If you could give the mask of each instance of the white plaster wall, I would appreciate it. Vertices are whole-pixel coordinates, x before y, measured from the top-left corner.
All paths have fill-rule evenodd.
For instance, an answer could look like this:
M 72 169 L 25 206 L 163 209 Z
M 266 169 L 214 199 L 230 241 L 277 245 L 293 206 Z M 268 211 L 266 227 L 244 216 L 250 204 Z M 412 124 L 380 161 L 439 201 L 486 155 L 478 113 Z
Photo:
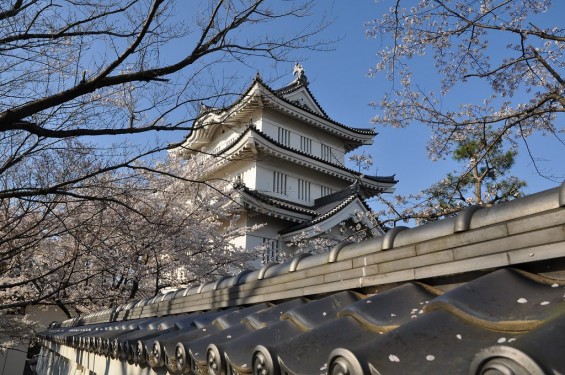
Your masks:
M 263 126 L 262 116 L 263 110 L 260 108 L 258 108 L 249 115 L 249 118 L 248 123 L 250 123 L 254 125 L 258 130 L 263 131 L 264 131 Z
M 249 248 L 247 245 L 247 237 L 248 236 L 244 235 L 238 237 L 231 241 L 234 245 L 242 248 L 245 249 Z M 239 217 L 236 223 L 239 227 L 244 227 L 248 225 L 248 220 L 247 213 L 245 212 L 241 212 Z
M 264 215 L 255 215 L 248 219 L 248 225 L 262 224 L 266 224 L 261 228 L 249 234 L 247 243 L 252 247 L 261 245 L 263 242 L 263 238 L 273 239 L 279 241 L 279 251 L 282 253 L 287 253 L 291 250 L 286 245 L 286 243 L 280 239 L 279 234 L 280 231 L 296 224 L 288 221 Z
M 335 136 L 326 133 L 311 125 L 303 123 L 293 118 L 284 115 L 275 111 L 266 109 L 263 113 L 262 122 L 262 131 L 273 139 L 277 140 L 278 136 L 278 128 L 282 127 L 291 131 L 290 140 L 290 146 L 300 151 L 300 136 L 309 137 L 312 141 L 312 154 L 321 158 L 321 144 L 324 144 L 332 148 L 332 154 L 334 158 L 332 162 L 344 165 L 344 157 L 345 151 L 342 140 Z
M 243 183 L 248 187 L 255 190 L 256 181 L 255 164 L 256 164 L 254 160 L 232 160 L 232 161 L 210 175 L 209 178 L 213 178 L 222 179 L 226 181 L 235 182 L 236 176 L 241 173 Z
M 255 190 L 257 185 L 257 179 L 256 162 L 254 161 L 250 162 L 239 169 L 236 173 L 242 173 L 243 175 L 243 181 L 245 185 L 249 188 L 253 190 Z
M 244 213 L 237 222 L 238 225 L 244 226 L 263 225 L 258 229 L 249 233 L 245 236 L 237 237 L 233 243 L 246 249 L 252 249 L 263 244 L 263 238 L 278 240 L 278 235 L 279 231 L 293 225 L 293 223 L 283 220 L 271 217 L 267 215 L 256 214 L 249 216 Z
M 255 190 L 261 192 L 270 193 L 272 192 L 273 170 L 265 167 L 263 163 L 258 162 L 256 170 L 256 179 Z
M 254 215 L 248 218 L 247 225 L 266 224 L 266 225 L 253 232 L 252 235 L 258 237 L 271 238 L 275 239 L 278 235 L 278 232 L 292 224 L 288 221 L 275 218 L 265 215 Z
M 257 162 L 257 181 L 256 190 L 274 196 L 288 200 L 306 204 L 313 204 L 314 200 L 321 197 L 321 185 L 330 188 L 335 192 L 345 188 L 350 185 L 350 183 L 317 171 L 282 160 L 278 160 L 278 162 L 273 161 L 268 163 L 262 162 Z M 280 172 L 287 175 L 287 195 L 272 192 L 273 175 L 274 171 Z M 311 182 L 311 187 L 310 202 L 302 201 L 298 201 L 298 180 L 300 179 Z
M 65 346 L 52 343 L 47 343 L 42 348 L 37 367 L 37 373 L 40 375 L 66 375 L 70 374 L 77 375 L 118 375 L 122 374 L 133 375 L 164 375 L 168 372 L 163 368 L 155 371 L 149 367 L 142 367 L 134 365 L 130 365 L 126 362 L 121 362 L 118 360 Z

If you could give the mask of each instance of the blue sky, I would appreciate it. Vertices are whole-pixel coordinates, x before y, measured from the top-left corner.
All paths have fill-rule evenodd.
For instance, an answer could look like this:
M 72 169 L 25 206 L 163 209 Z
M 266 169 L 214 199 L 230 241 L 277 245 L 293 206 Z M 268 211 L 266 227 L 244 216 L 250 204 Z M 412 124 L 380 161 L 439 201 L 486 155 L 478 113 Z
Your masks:
M 376 53 L 382 46 L 379 40 L 367 38 L 365 32 L 367 22 L 382 15 L 390 7 L 391 1 L 355 0 L 320 0 L 315 9 L 314 19 L 326 13 L 335 20 L 320 36 L 326 40 L 338 39 L 331 51 L 297 51 L 289 57 L 292 62 L 282 63 L 274 67 L 269 61 L 252 61 L 247 68 L 237 64 L 219 66 L 218 74 L 236 72 L 241 80 L 241 87 L 249 85 L 258 70 L 267 81 L 272 77 L 281 77 L 270 84 L 275 88 L 285 85 L 293 79 L 292 70 L 295 61 L 302 63 L 308 77 L 311 90 L 327 113 L 336 120 L 352 127 L 373 127 L 370 121 L 377 113 L 375 108 L 369 106 L 369 102 L 381 99 L 385 93 L 391 89 L 391 84 L 383 75 L 369 78 L 368 70 L 377 63 Z M 450 160 L 430 161 L 427 156 L 425 145 L 430 136 L 429 130 L 417 124 L 410 127 L 403 129 L 378 126 L 376 130 L 378 134 L 373 145 L 364 149 L 374 158 L 374 166 L 366 173 L 384 175 L 396 174 L 398 180 L 397 193 L 402 194 L 416 193 L 442 178 L 448 172 L 459 166 Z M 563 157 L 565 147 L 550 137 L 536 136 L 530 139 L 530 146 L 541 167 L 555 175 L 565 176 Z M 513 174 L 527 181 L 526 193 L 532 193 L 557 186 L 558 182 L 546 180 L 537 174 L 525 152 L 521 152 Z M 432 64 L 415 60 L 422 86 L 434 84 L 440 79 L 432 69 Z M 552 11 L 542 16 L 544 21 L 554 25 L 563 24 L 560 15 L 565 14 L 565 2 L 557 1 Z M 268 32 L 283 27 L 291 33 L 300 26 L 290 22 L 280 25 L 263 27 Z M 182 3 L 178 13 L 183 19 L 195 11 L 186 3 Z M 464 103 L 465 95 L 459 92 L 449 105 Z M 172 141 L 179 141 L 185 135 L 176 133 L 166 136 Z M 481 97 L 480 89 L 472 93 L 474 98 Z M 182 49 L 168 51 L 173 55 L 180 53 Z
M 336 19 L 326 32 L 325 36 L 342 38 L 335 45 L 333 51 L 303 54 L 305 58 L 301 60 L 309 80 L 311 90 L 329 115 L 339 121 L 354 127 L 373 127 L 369 120 L 376 114 L 376 110 L 367 104 L 372 101 L 378 101 L 391 87 L 391 83 L 385 79 L 384 75 L 369 79 L 367 73 L 376 62 L 376 53 L 380 47 L 380 41 L 365 37 L 365 22 L 378 17 L 390 7 L 390 2 L 384 1 L 376 2 L 367 0 L 359 1 L 337 0 L 337 2 L 322 2 Z M 458 166 L 450 160 L 430 161 L 427 156 L 425 145 L 430 136 L 429 130 L 416 124 L 406 129 L 398 129 L 380 126 L 376 128 L 378 135 L 373 146 L 365 148 L 373 156 L 375 162 L 371 172 L 383 175 L 395 174 L 400 181 L 397 186 L 397 193 L 404 194 L 415 193 L 443 177 L 449 171 L 454 169 Z M 565 176 L 564 157 L 565 147 L 549 136 L 534 136 L 530 141 L 530 147 L 540 166 L 556 175 Z M 528 182 L 527 193 L 532 193 L 557 186 L 557 182 L 547 180 L 537 174 L 525 152 L 521 152 L 513 173 Z M 559 17 L 565 13 L 565 2 L 557 2 L 551 13 L 543 16 L 555 25 L 563 24 Z M 428 65 L 419 72 L 432 81 L 439 79 Z M 292 79 L 290 73 L 293 66 L 289 63 L 287 81 Z M 457 103 L 465 98 L 458 96 L 452 100 Z M 288 83 L 281 78 L 281 84 Z M 482 94 L 474 92 L 475 97 Z

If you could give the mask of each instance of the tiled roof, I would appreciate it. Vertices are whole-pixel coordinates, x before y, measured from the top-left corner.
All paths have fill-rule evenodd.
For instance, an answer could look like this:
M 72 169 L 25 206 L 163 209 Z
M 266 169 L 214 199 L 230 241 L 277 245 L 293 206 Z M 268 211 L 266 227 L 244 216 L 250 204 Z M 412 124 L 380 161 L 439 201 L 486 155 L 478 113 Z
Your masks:
M 272 88 L 265 83 L 260 77 L 256 77 L 255 81 L 252 83 L 260 83 L 264 87 L 271 93 L 281 100 L 285 102 L 308 112 L 319 117 L 323 118 L 327 120 L 333 124 L 345 129 L 361 134 L 365 134 L 376 135 L 376 133 L 373 129 L 359 128 L 347 126 L 339 122 L 332 119 L 322 110 L 323 115 L 321 116 L 316 112 L 307 107 L 300 106 L 293 102 L 288 100 L 282 96 L 285 93 L 290 92 L 287 87 L 277 90 Z M 321 107 L 315 98 L 307 87 L 306 88 L 308 92 L 314 101 L 318 106 L 321 110 Z
M 565 186 L 557 188 L 485 209 L 470 208 L 456 217 L 415 228 L 390 230 L 384 237 L 338 247 L 328 253 L 308 256 L 300 255 L 285 264 L 267 264 L 260 270 L 245 272 L 233 277 L 170 293 L 156 300 L 146 300 L 55 324 L 39 336 L 43 338 L 43 359 L 53 352 L 101 373 L 120 369 L 129 373 L 152 374 L 192 369 L 197 373 L 226 374 L 465 374 L 565 374 Z M 40 359 L 38 368 L 45 368 L 47 361 Z
M 369 210 L 366 205 L 362 200 L 357 194 L 352 194 L 347 196 L 340 200 L 335 200 L 324 205 L 320 207 L 316 207 L 316 212 L 319 213 L 310 220 L 310 221 L 298 224 L 294 226 L 288 228 L 278 233 L 286 234 L 301 230 L 315 226 L 321 222 L 330 218 L 334 216 L 344 209 L 358 197 L 363 207 Z
M 377 134 L 373 129 L 351 127 L 330 118 L 321 107 L 309 89 L 305 87 L 308 92 L 316 104 L 321 109 L 322 114 L 319 113 L 307 107 L 298 104 L 286 99 L 283 95 L 296 89 L 302 87 L 286 86 L 280 89 L 273 89 L 263 81 L 258 74 L 252 82 L 239 98 L 230 105 L 224 108 L 215 108 L 202 105 L 200 116 L 210 113 L 220 114 L 237 107 L 243 100 L 249 96 L 256 84 L 260 85 L 262 87 L 273 97 L 285 103 L 331 123 L 344 130 L 359 134 L 364 136 L 369 135 L 373 136 Z M 186 135 L 185 141 L 191 137 L 194 133 L 194 131 Z
M 493 362 L 497 361 L 511 368 L 544 369 L 523 374 L 548 374 L 565 371 L 565 358 L 558 354 L 565 343 L 565 280 L 557 281 L 510 269 L 500 269 L 445 293 L 424 284 L 411 282 L 373 295 L 366 295 L 350 291 L 339 292 L 319 299 L 293 299 L 278 304 L 260 303 L 248 307 L 136 320 L 50 330 L 41 334 L 49 340 L 48 347 L 65 345 L 157 370 L 166 367 L 171 373 L 193 369 L 197 373 L 224 374 L 229 367 L 232 374 L 259 373 L 261 368 L 268 370 L 263 374 L 314 374 L 319 373 L 340 374 L 467 374 L 471 368 L 494 367 Z M 545 361 L 538 363 L 539 354 Z M 552 330 L 562 334 L 555 336 Z
M 283 149 L 299 155 L 304 156 L 321 163 L 341 170 L 350 173 L 353 177 L 361 180 L 366 179 L 371 181 L 389 184 L 395 184 L 399 181 L 395 179 L 395 175 L 387 176 L 372 176 L 361 173 L 337 163 L 327 161 L 319 157 L 285 145 L 279 142 L 258 129 L 254 126 L 250 125 L 232 142 L 223 149 L 219 150 L 214 156 L 220 156 L 233 149 L 237 146 L 238 142 L 242 140 L 248 132 L 252 132 L 272 144 Z
M 244 194 L 253 197 L 258 201 L 268 205 L 281 208 L 295 212 L 310 215 L 311 219 L 283 230 L 279 233 L 285 234 L 313 226 L 337 214 L 349 204 L 358 198 L 368 212 L 370 209 L 363 200 L 364 197 L 360 193 L 358 184 L 353 184 L 347 188 L 315 200 L 314 205 L 309 206 L 286 200 L 253 190 L 244 186 L 239 190 Z
M 289 210 L 294 212 L 303 213 L 312 216 L 316 216 L 317 213 L 312 207 L 301 204 L 287 200 L 279 198 L 254 190 L 252 190 L 244 186 L 241 190 L 244 194 L 250 195 L 259 201 L 272 206 L 281 208 Z
M 364 188 L 360 185 L 359 181 L 355 181 L 355 182 L 346 188 L 341 190 L 316 199 L 314 202 L 314 208 L 319 215 L 322 215 L 334 209 L 337 203 L 342 202 L 346 200 L 352 196 L 358 196 L 362 199 L 366 198 L 369 195 Z M 369 210 L 368 206 L 365 207 Z

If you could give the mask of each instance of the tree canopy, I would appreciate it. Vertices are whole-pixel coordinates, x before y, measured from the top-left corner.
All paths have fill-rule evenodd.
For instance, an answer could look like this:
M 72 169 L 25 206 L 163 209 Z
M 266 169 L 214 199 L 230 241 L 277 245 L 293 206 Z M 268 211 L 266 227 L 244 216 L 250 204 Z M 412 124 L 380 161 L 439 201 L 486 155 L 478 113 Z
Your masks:
M 529 154 L 532 163 L 540 175 L 556 182 L 562 182 L 564 171 L 547 171 L 540 167 L 533 152 L 529 149 L 528 138 L 533 134 L 544 134 L 565 146 L 563 121 L 565 109 L 565 59 L 563 55 L 565 47 L 565 29 L 546 20 L 552 2 L 548 0 L 449 0 L 396 0 L 385 14 L 368 23 L 367 35 L 380 41 L 381 45 L 377 53 L 377 62 L 371 71 L 371 75 L 384 74 L 392 83 L 392 89 L 380 101 L 373 103 L 379 112 L 373 119 L 374 124 L 398 127 L 427 126 L 432 133 L 426 149 L 433 161 L 453 157 L 462 164 L 461 170 L 450 174 L 440 183 L 414 198 L 429 201 L 422 206 L 429 207 L 435 199 L 435 192 L 442 191 L 443 203 L 459 201 L 463 187 L 483 174 L 491 180 L 494 176 L 498 181 L 498 191 L 492 184 L 484 190 L 498 201 L 512 198 L 523 184 L 519 179 L 505 174 L 515 160 L 516 153 L 520 150 Z M 465 201 L 486 205 L 495 203 L 474 187 L 473 197 L 466 196 Z M 437 87 L 421 80 L 423 75 L 430 75 L 428 70 L 435 70 L 440 80 Z M 423 214 L 417 209 L 395 214 L 407 218 Z M 443 210 L 436 206 L 435 215 Z M 405 201 L 405 197 L 399 197 L 398 203 Z
M 228 209 L 230 193 L 221 181 L 203 181 L 198 178 L 196 161 L 154 164 L 149 158 L 171 147 L 154 136 L 156 131 L 191 131 L 202 101 L 219 107 L 236 93 L 237 66 L 248 68 L 262 58 L 274 63 L 289 60 L 291 51 L 326 48 L 316 37 L 325 25 L 321 17 L 311 18 L 313 3 L 307 0 L 281 4 L 262 0 L 185 2 L 172 0 L 72 0 L 13 0 L 0 3 L 0 328 L 0 334 L 18 335 L 16 320 L 25 327 L 26 321 L 13 319 L 30 305 L 56 305 L 70 315 L 152 294 L 165 287 L 234 270 L 246 259 L 228 242 L 242 233 L 233 226 L 235 208 Z M 297 24 L 296 32 L 277 27 L 277 22 L 291 18 Z

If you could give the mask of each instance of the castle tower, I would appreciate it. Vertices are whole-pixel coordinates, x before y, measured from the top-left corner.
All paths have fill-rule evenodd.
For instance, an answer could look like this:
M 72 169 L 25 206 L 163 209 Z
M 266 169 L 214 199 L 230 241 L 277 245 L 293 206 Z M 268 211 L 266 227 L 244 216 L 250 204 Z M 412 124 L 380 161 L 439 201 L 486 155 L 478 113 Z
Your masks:
M 326 236 L 338 241 L 345 236 L 343 223 L 353 221 L 358 226 L 370 227 L 365 215 L 369 210 L 364 200 L 381 193 L 394 192 L 395 176 L 369 176 L 345 167 L 345 155 L 361 146 L 373 144 L 374 130 L 349 127 L 330 118 L 309 89 L 308 80 L 301 66 L 297 64 L 294 70 L 295 79 L 285 87 L 274 89 L 265 84 L 258 75 L 244 94 L 229 107 L 221 109 L 203 108 L 203 112 L 194 125 L 195 130 L 191 132 L 181 146 L 174 151 L 179 157 L 214 157 L 214 166 L 208 177 L 227 179 L 234 182 L 238 189 L 237 199 L 247 211 L 240 219 L 242 225 L 267 224 L 256 231 L 238 239 L 237 244 L 247 249 L 266 243 L 267 250 L 262 262 L 277 261 L 279 251 L 293 251 L 289 244 L 294 237 L 311 238 Z M 383 234 L 382 228 L 368 228 L 374 236 Z

